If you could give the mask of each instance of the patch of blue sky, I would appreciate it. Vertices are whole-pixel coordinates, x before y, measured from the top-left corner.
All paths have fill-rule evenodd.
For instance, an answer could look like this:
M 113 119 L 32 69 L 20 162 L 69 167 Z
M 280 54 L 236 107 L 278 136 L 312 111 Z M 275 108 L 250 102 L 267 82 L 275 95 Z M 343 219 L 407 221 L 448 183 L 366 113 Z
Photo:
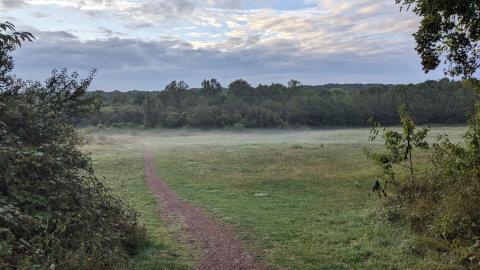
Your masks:
M 261 9 L 265 8 L 279 10 L 298 10 L 312 7 L 316 6 L 313 4 L 309 4 L 302 0 L 244 0 L 243 5 L 245 10 L 246 9 Z

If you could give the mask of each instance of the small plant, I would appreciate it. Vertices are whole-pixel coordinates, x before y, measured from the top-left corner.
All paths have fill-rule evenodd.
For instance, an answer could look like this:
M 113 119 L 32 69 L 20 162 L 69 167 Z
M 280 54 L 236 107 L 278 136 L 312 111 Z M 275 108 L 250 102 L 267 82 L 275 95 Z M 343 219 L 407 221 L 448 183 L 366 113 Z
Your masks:
M 417 187 L 413 154 L 415 149 L 428 150 L 430 147 L 426 140 L 426 138 L 430 129 L 425 127 L 418 129 L 415 124 L 410 114 L 408 103 L 407 102 L 399 108 L 400 121 L 402 125 L 402 131 L 397 131 L 390 129 L 383 128 L 383 132 L 382 136 L 386 152 L 380 153 L 369 153 L 368 156 L 378 164 L 381 169 L 381 174 L 378 176 L 385 181 L 385 185 L 398 183 L 397 168 L 409 170 L 408 171 L 412 189 L 414 193 Z M 381 125 L 372 119 L 370 121 L 373 125 L 371 130 L 369 139 L 372 141 L 376 140 L 381 131 Z M 405 101 L 407 99 L 405 93 Z

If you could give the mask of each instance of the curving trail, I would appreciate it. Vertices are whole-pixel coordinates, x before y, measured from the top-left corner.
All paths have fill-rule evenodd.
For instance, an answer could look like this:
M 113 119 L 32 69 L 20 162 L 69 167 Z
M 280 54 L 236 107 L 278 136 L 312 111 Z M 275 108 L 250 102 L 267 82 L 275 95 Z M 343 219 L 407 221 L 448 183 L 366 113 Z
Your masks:
M 201 250 L 201 259 L 197 268 L 201 270 L 237 270 L 246 269 L 250 270 L 263 269 L 260 265 L 255 262 L 248 252 L 243 249 L 240 241 L 236 238 L 234 233 L 224 225 L 218 223 L 204 212 L 201 208 L 183 201 L 179 197 L 156 173 L 154 166 L 152 155 L 149 151 L 144 152 L 145 173 L 146 183 L 154 195 L 158 202 L 162 204 L 162 213 L 166 219 L 173 222 L 174 218 L 180 218 L 185 223 L 185 229 L 189 236 L 200 244 Z

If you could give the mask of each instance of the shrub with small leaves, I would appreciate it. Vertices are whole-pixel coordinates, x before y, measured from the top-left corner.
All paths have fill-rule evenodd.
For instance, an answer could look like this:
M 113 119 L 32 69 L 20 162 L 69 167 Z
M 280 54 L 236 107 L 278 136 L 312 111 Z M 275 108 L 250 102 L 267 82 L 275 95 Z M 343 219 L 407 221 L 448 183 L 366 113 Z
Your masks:
M 85 117 L 97 111 L 101 105 L 95 97 L 87 94 L 87 90 L 92 80 L 94 72 L 84 80 L 79 80 L 77 73 L 69 74 L 66 70 L 54 71 L 49 79 L 43 84 L 36 82 L 24 82 L 8 75 L 14 65 L 9 54 L 23 38 L 14 31 L 13 25 L 7 23 L 0 26 L 3 31 L 0 45 L 0 131 L 0 269 L 113 269 L 126 265 L 129 253 L 133 253 L 145 239 L 145 231 L 137 222 L 137 214 L 129 208 L 94 176 L 90 159 L 78 149 L 82 139 L 76 133 L 75 124 Z M 32 35 L 24 34 L 26 40 Z M 9 34 L 10 38 L 2 38 Z
M 426 240 L 425 245 L 434 248 L 442 246 L 441 252 L 447 252 L 452 255 L 447 258 L 454 258 L 455 263 L 460 263 L 470 266 L 478 265 L 480 261 L 480 193 L 479 156 L 480 150 L 479 143 L 478 110 L 474 110 L 468 130 L 464 136 L 464 141 L 459 143 L 452 143 L 446 135 L 439 136 L 435 142 L 430 145 L 426 140 L 429 128 L 417 128 L 405 107 L 399 109 L 402 127 L 401 131 L 383 129 L 384 151 L 380 153 L 368 153 L 369 157 L 379 166 L 380 172 L 379 177 L 389 184 L 391 196 L 385 199 L 385 212 L 390 221 L 407 223 L 415 231 L 423 235 Z M 379 123 L 374 123 L 371 133 L 370 139 L 374 140 L 380 133 L 380 127 Z M 413 162 L 413 152 L 430 158 L 418 163 Z

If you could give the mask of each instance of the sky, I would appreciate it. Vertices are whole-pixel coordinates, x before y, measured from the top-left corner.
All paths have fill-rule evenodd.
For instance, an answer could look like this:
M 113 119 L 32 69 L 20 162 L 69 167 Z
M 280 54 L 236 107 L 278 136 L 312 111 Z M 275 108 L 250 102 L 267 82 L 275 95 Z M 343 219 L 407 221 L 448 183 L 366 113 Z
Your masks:
M 70 71 L 76 71 L 84 76 L 94 68 L 98 70 L 91 88 L 106 90 L 160 90 L 172 80 L 184 80 L 192 87 L 198 87 L 203 79 L 216 78 L 226 86 L 233 80 L 241 78 L 253 84 L 285 83 L 293 78 L 309 85 L 332 83 L 412 83 L 444 77 L 441 70 L 425 74 L 422 70 L 412 34 L 418 29 L 419 20 L 412 12 L 402 11 L 394 0 L 143 0 L 0 0 L 0 13 L 4 20 L 14 23 L 18 30 L 30 32 L 36 36 L 36 41 L 25 45 L 14 53 L 15 72 L 20 78 L 44 81 L 52 70 L 66 68 Z

